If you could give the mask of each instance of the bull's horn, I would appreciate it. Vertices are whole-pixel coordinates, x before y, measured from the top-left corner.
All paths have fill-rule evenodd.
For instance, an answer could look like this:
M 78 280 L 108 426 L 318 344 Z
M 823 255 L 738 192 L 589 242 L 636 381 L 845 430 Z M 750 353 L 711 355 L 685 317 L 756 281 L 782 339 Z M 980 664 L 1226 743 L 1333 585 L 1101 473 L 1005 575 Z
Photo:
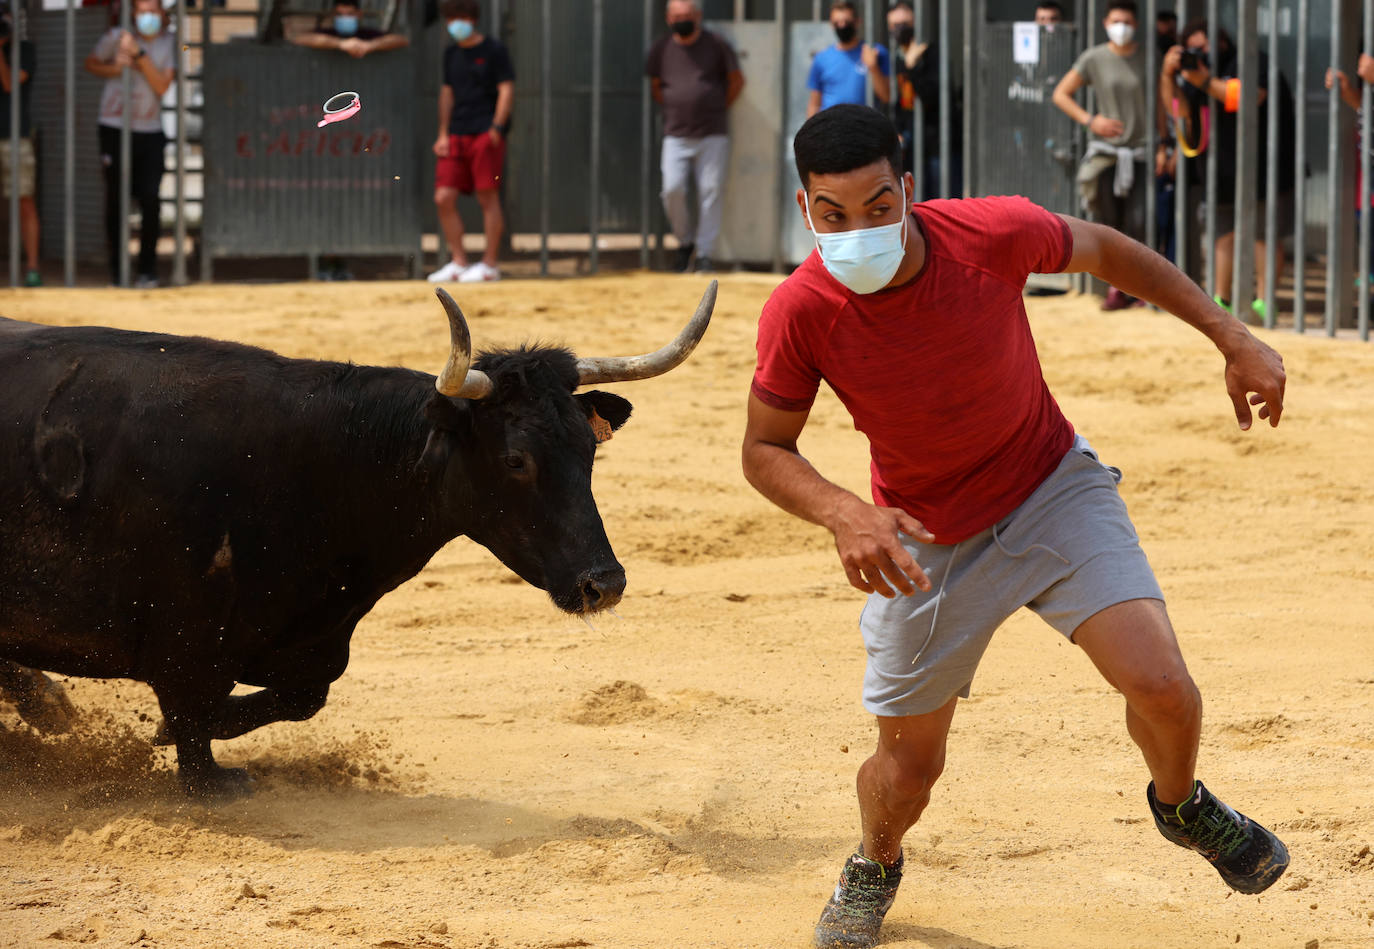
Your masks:
M 435 384 L 437 390 L 445 396 L 472 399 L 480 399 L 488 395 L 492 388 L 491 380 L 485 373 L 469 368 L 471 360 L 471 344 L 470 333 L 465 319 L 459 307 L 444 288 L 438 286 L 435 291 L 447 315 L 450 327 L 451 349 L 448 359 Z
M 704 293 L 693 317 L 687 325 L 671 343 L 652 353 L 628 357 L 606 357 L 578 358 L 577 363 L 580 385 L 645 379 L 664 373 L 676 367 L 690 355 L 703 335 L 711 317 L 717 293 L 718 281 L 712 280 Z

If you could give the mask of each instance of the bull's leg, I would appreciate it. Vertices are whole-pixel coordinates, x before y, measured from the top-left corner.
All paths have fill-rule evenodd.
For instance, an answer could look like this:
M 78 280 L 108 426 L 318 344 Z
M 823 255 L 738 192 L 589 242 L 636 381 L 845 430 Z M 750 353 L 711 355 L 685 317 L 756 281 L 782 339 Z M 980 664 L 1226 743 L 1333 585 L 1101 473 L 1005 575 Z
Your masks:
M 21 718 L 30 725 L 42 732 L 56 734 L 68 732 L 76 716 L 76 712 L 64 689 L 40 671 L 6 660 L 0 660 L 0 695 L 12 702 Z
M 235 738 L 265 725 L 280 721 L 302 721 L 314 716 L 325 704 L 329 688 L 328 684 L 289 690 L 265 689 L 243 696 L 229 696 L 218 711 L 212 734 L 212 739 L 223 740 Z M 152 740 L 154 744 L 164 745 L 174 743 L 169 728 L 165 720 Z
M 166 727 L 177 749 L 179 777 L 184 790 L 188 795 L 205 798 L 228 798 L 245 796 L 251 792 L 251 779 L 245 769 L 221 768 L 214 760 L 210 744 L 219 712 L 233 686 L 232 680 L 184 682 L 179 680 L 167 683 L 151 682 L 165 718 Z

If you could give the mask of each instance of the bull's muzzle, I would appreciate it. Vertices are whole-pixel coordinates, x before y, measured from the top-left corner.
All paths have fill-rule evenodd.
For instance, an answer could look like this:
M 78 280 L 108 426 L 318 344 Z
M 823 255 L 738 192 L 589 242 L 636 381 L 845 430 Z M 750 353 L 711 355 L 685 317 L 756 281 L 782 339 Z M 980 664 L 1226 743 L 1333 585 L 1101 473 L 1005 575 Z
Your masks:
M 623 569 L 618 567 L 586 572 L 580 579 L 579 583 L 582 600 L 582 613 L 588 613 L 602 611 L 613 607 L 621 601 L 626 584 L 626 579 Z

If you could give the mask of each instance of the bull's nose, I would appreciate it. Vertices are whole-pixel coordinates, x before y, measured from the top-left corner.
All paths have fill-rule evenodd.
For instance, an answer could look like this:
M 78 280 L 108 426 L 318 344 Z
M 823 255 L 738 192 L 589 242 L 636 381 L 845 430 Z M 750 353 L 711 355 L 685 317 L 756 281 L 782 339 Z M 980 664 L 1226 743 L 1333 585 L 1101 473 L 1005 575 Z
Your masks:
M 611 608 L 620 602 L 626 585 L 626 579 L 623 570 L 617 568 L 592 572 L 583 576 L 581 586 L 584 612 L 592 612 Z

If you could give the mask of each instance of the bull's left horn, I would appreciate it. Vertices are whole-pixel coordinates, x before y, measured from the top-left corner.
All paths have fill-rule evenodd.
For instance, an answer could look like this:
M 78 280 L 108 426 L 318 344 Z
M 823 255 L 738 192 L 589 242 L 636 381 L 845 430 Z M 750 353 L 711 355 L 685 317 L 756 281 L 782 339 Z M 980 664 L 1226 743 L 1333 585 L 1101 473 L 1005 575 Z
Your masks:
M 471 342 L 469 329 L 461 310 L 444 288 L 438 286 L 435 291 L 448 317 L 451 337 L 451 349 L 448 359 L 435 384 L 437 391 L 446 396 L 458 398 L 480 399 L 488 395 L 492 388 L 491 380 L 485 373 L 469 368 L 471 360 Z
M 718 281 L 712 280 L 704 293 L 693 317 L 687 325 L 671 343 L 652 353 L 628 357 L 604 357 L 578 358 L 577 363 L 580 385 L 645 379 L 665 373 L 682 363 L 693 351 L 709 324 L 717 294 Z

